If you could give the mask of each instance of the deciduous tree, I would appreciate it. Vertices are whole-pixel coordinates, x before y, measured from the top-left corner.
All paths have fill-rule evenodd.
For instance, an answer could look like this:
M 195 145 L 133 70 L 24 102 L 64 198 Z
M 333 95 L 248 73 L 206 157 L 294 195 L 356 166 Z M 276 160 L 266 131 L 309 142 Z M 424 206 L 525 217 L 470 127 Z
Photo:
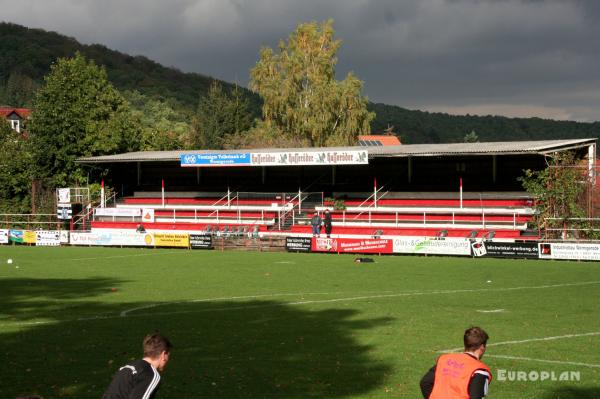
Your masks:
M 45 84 L 37 91 L 30 127 L 36 173 L 38 178 L 49 178 L 50 184 L 57 186 L 84 183 L 85 172 L 74 162 L 78 157 L 108 154 L 134 150 L 138 149 L 140 129 L 131 116 L 128 104 L 118 91 L 109 82 L 105 71 L 79 54 L 72 58 L 59 59 L 51 68 L 51 72 L 45 77 Z
M 276 131 L 279 135 L 288 136 L 309 146 L 351 145 L 355 143 L 359 134 L 369 134 L 371 121 L 375 115 L 367 110 L 367 99 L 361 96 L 362 82 L 350 72 L 342 82 L 335 79 L 336 55 L 342 43 L 334 38 L 333 20 L 329 20 L 319 25 L 315 22 L 300 24 L 285 43 L 281 40 L 277 54 L 270 48 L 261 48 L 260 59 L 251 72 L 251 89 L 257 92 L 263 99 L 262 111 L 266 129 Z

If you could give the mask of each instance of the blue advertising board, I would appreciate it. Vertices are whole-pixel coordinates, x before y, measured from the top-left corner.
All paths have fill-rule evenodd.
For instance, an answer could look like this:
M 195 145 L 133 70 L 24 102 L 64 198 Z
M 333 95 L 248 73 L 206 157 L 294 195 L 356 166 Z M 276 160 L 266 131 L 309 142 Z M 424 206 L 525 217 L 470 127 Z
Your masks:
M 250 153 L 232 153 L 218 154 L 211 153 L 207 154 L 182 154 L 180 157 L 181 167 L 204 166 L 226 166 L 231 165 L 240 166 L 251 165 L 251 160 Z

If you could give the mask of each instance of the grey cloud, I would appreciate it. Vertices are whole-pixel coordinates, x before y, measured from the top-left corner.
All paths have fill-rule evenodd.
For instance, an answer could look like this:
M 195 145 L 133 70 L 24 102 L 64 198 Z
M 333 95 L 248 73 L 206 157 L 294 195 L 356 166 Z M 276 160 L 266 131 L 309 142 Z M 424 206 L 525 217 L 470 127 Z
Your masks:
M 264 45 L 275 47 L 280 39 L 285 39 L 299 22 L 334 18 L 337 35 L 343 42 L 338 64 L 339 78 L 353 70 L 365 83 L 365 92 L 371 100 L 415 108 L 459 110 L 464 109 L 484 109 L 504 113 L 519 107 L 535 116 L 554 115 L 584 120 L 600 120 L 600 80 L 596 71 L 600 61 L 600 30 L 597 23 L 600 13 L 600 1 L 465 0 L 419 0 L 407 1 L 385 0 L 246 0 L 102 0 L 23 0 L 19 2 L 0 0 L 4 19 L 29 26 L 55 30 L 87 43 L 100 43 L 124 52 L 144 55 L 166 65 L 247 85 L 250 68 L 257 62 L 259 48 Z

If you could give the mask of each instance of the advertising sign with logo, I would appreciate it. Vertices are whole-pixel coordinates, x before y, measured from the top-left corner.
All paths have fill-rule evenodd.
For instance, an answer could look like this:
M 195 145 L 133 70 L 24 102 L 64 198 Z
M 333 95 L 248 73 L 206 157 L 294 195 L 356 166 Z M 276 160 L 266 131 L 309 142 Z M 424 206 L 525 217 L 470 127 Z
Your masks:
M 154 233 L 154 246 L 169 247 L 189 247 L 189 233 Z
M 36 246 L 60 246 L 60 233 L 57 229 L 56 231 L 35 231 L 36 237 Z
M 423 237 L 402 237 L 394 238 L 393 243 L 393 253 L 416 254 L 454 255 L 465 255 L 467 256 L 471 254 L 470 243 L 468 240 L 462 239 L 448 239 L 440 240 Z
M 597 261 L 600 260 L 600 244 L 574 243 L 539 243 L 539 259 L 552 259 L 575 260 L 593 260 Z
M 9 240 L 12 242 L 19 243 L 23 243 L 23 233 L 25 233 L 21 230 L 17 230 L 11 229 L 9 231 Z
M 24 232 L 23 230 L 23 243 L 30 244 L 35 244 L 36 242 L 36 232 L 34 231 L 25 230 Z
M 68 188 L 58 188 L 58 202 L 62 204 L 63 203 L 69 204 L 70 202 L 70 189 Z
M 58 204 L 57 207 L 57 218 L 61 220 L 70 220 L 72 217 L 72 209 L 70 204 Z
M 290 166 L 313 165 L 338 165 L 361 164 L 368 164 L 368 150 L 349 150 L 347 151 L 299 151 L 291 152 L 245 153 L 225 153 L 183 154 L 180 157 L 180 166 L 185 167 L 235 166 Z
M 537 242 L 533 243 L 523 243 L 501 242 L 479 241 L 471 242 L 472 251 L 473 256 L 480 257 L 496 257 L 519 258 L 538 258 L 538 246 Z
M 8 244 L 9 242 L 9 230 L 5 229 L 0 229 L 0 244 Z
M 286 250 L 292 252 L 310 252 L 312 244 L 312 239 L 309 237 L 286 237 Z
M 69 231 L 65 230 L 61 230 L 60 233 L 60 243 L 67 244 L 69 243 Z
M 96 231 L 89 233 L 80 233 L 72 232 L 70 235 L 70 241 L 71 245 L 104 246 L 152 246 L 154 242 L 152 234 L 146 233 L 141 233 L 125 231 L 116 231 L 102 232 Z
M 192 249 L 212 249 L 213 247 L 212 240 L 212 236 L 208 234 L 190 234 L 189 239 L 190 245 Z
M 140 208 L 96 208 L 94 211 L 96 216 L 104 216 L 125 217 L 139 217 L 143 214 Z
M 392 253 L 393 247 L 392 239 L 365 239 L 343 238 L 325 238 L 317 237 L 312 240 L 312 246 L 311 248 L 313 252 L 324 252 L 347 253 L 383 253 L 388 254 Z
M 142 221 L 144 222 L 153 223 L 155 220 L 155 216 L 154 209 L 150 208 L 151 209 L 142 209 Z

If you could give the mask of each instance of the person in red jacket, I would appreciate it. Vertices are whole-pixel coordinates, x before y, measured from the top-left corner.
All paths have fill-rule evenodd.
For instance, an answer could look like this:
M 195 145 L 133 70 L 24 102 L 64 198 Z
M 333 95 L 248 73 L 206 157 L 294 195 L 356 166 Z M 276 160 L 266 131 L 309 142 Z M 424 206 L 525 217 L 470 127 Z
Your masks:
M 487 394 L 489 385 L 492 379 L 492 374 L 489 367 L 480 360 L 485 352 L 489 336 L 484 330 L 478 327 L 471 327 L 464 332 L 464 352 L 445 354 L 439 357 L 436 363 L 421 380 L 420 386 L 424 399 L 483 399 Z

